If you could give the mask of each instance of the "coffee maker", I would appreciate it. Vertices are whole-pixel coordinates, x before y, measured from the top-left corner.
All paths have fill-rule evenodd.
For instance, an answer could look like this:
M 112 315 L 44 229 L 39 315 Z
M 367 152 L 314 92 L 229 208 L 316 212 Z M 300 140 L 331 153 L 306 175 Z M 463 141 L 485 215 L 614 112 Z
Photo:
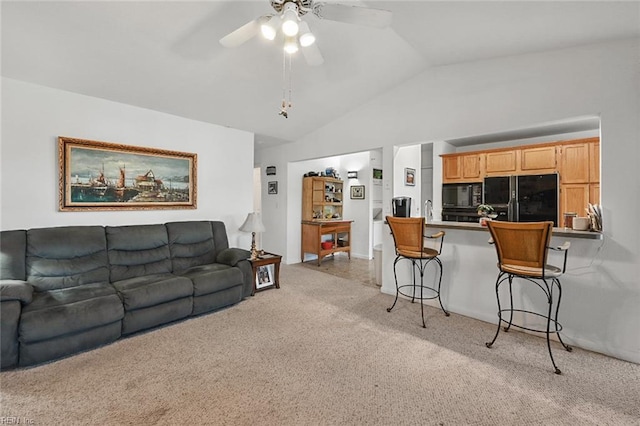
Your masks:
M 411 217 L 411 197 L 394 197 L 392 200 L 392 209 L 394 217 Z

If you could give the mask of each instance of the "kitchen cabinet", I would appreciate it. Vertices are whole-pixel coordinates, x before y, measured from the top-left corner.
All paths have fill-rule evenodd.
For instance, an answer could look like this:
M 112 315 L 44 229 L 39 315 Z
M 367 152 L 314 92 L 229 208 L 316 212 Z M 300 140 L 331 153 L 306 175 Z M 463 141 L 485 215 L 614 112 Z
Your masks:
M 585 208 L 587 208 L 590 197 L 590 185 L 588 184 L 565 184 L 561 185 L 560 196 L 560 218 L 562 218 L 565 212 L 573 212 L 580 216 L 586 216 Z
M 481 162 L 482 158 L 480 154 L 466 154 L 461 156 L 462 170 L 462 178 L 465 180 L 471 179 L 475 181 L 481 181 Z
M 598 183 L 592 183 L 590 184 L 589 185 L 589 202 L 592 204 L 600 204 L 600 184 Z
M 338 252 L 346 252 L 350 260 L 351 225 L 351 221 L 302 221 L 302 234 L 301 259 L 304 263 L 305 252 L 317 255 L 317 263 L 319 267 L 323 258 Z
M 535 174 L 552 173 L 557 170 L 557 160 L 556 155 L 557 147 L 553 145 L 547 146 L 520 149 L 520 171 L 524 174 Z
M 443 166 L 443 182 L 445 183 L 456 182 L 460 180 L 462 176 L 462 173 L 460 163 L 460 156 L 456 155 L 451 156 L 442 156 Z
M 600 142 L 590 142 L 589 145 L 589 181 L 592 183 L 600 183 Z
M 457 154 L 443 155 L 443 183 L 470 182 L 478 182 L 482 180 L 482 160 L 485 156 L 482 154 L 472 153 L 474 154 Z
M 590 168 L 589 167 L 589 152 L 590 148 L 588 143 L 569 144 L 560 146 L 561 165 L 560 170 L 560 178 L 562 184 L 589 183 Z
M 334 177 L 303 177 L 302 212 L 302 220 L 328 220 L 335 219 L 339 220 L 343 218 L 343 181 Z
M 505 175 L 514 174 L 517 169 L 517 150 L 502 150 L 500 151 L 486 152 L 485 156 L 486 160 L 485 170 L 487 175 Z

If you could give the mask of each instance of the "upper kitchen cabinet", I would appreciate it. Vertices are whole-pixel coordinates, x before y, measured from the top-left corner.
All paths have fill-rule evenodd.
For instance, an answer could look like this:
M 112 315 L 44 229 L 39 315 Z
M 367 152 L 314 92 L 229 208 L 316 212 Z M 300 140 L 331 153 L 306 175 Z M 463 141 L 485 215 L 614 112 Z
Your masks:
M 468 182 L 479 182 L 483 179 L 482 172 L 482 162 L 484 155 L 475 153 L 471 154 L 465 154 L 446 154 L 442 156 L 443 162 L 443 183 Z
M 517 151 L 514 149 L 508 150 L 490 151 L 486 152 L 486 175 L 508 175 L 516 173 L 517 169 Z
M 600 183 L 600 142 L 589 142 L 589 181 L 592 183 Z
M 557 169 L 557 148 L 554 144 L 549 146 L 545 146 L 528 148 L 524 147 L 520 150 L 520 169 L 524 174 L 541 173 L 554 173 Z
M 581 143 L 560 145 L 561 168 L 561 172 L 560 176 L 562 184 L 587 183 L 589 182 L 590 167 L 589 156 L 589 143 L 585 142 Z

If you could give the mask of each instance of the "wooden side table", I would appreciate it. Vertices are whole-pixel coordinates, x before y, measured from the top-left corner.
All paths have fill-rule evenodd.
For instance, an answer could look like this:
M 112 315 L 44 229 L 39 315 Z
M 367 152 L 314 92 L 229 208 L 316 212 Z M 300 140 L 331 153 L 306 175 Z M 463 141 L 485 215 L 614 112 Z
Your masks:
M 256 291 L 260 291 L 275 287 L 279 289 L 279 270 L 282 256 L 266 252 L 263 252 L 257 259 L 253 260 L 249 259 L 252 265 L 253 275 L 253 289 L 251 295 L 253 296 Z M 273 268 L 268 267 L 273 264 Z

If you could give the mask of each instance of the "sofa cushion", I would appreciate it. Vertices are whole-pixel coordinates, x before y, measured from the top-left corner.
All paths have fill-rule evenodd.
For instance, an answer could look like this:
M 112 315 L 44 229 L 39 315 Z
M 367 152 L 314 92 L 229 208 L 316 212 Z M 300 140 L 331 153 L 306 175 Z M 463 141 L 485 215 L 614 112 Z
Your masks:
M 169 241 L 173 270 L 176 274 L 195 266 L 214 263 L 216 251 L 214 246 L 213 231 L 210 221 L 200 221 L 198 222 L 171 222 L 166 224 Z
M 74 287 L 33 293 L 33 302 L 23 307 L 19 328 L 20 342 L 30 342 L 42 340 L 109 324 L 122 319 L 125 315 L 121 300 L 118 297 L 114 288 L 109 283 L 97 283 Z
M 106 241 L 104 228 L 97 226 L 75 226 L 64 227 L 33 229 L 27 231 L 27 249 L 26 268 L 27 280 L 37 291 L 41 291 L 73 287 L 80 285 L 93 283 L 108 282 L 109 278 L 109 270 L 107 260 Z
M 217 292 L 223 290 L 239 285 L 243 285 L 243 274 L 239 269 L 220 264 L 212 264 L 194 267 L 182 273 L 183 276 L 187 277 L 193 281 L 193 295 L 196 297 L 206 294 Z
M 4 231 L 0 232 L 0 279 L 21 280 L 26 280 L 26 275 L 25 259 L 26 255 L 26 230 L 14 230 L 12 231 Z
M 126 311 L 152 306 L 193 295 L 193 286 L 191 281 L 187 278 L 170 274 L 152 275 L 140 276 L 120 281 L 114 282 L 113 285 L 117 290 L 124 304 Z
M 228 239 L 226 229 L 224 222 L 218 221 L 211 221 L 211 225 L 213 232 L 215 251 L 216 249 L 216 258 L 218 253 L 223 250 L 229 248 Z
M 167 273 L 171 272 L 171 265 L 167 233 L 165 225 L 136 225 L 130 226 L 106 227 L 106 233 L 111 283 L 137 277 Z

